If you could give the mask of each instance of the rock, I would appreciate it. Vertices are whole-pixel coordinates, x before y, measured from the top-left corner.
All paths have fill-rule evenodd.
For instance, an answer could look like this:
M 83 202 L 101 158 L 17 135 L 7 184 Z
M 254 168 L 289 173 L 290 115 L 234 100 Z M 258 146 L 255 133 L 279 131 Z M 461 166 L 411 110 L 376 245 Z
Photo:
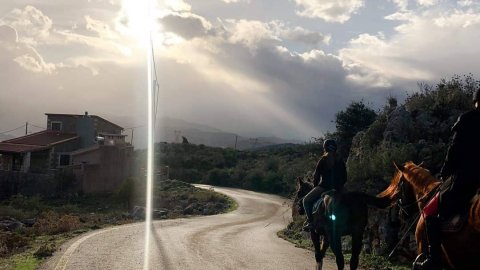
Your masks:
M 32 227 L 36 222 L 36 218 L 32 218 L 30 219 L 26 219 L 22 220 L 22 223 L 28 227 Z
M 146 213 L 145 207 L 139 206 L 134 206 L 134 207 L 131 213 L 130 212 L 130 217 L 134 219 L 145 219 Z M 152 209 L 152 217 L 153 219 L 158 218 L 163 218 L 168 214 L 168 210 L 163 208 L 159 208 L 161 209 Z
M 168 211 L 169 210 L 161 208 L 163 209 L 153 209 L 152 217 L 155 219 L 158 218 L 162 218 L 166 217 L 167 213 L 168 215 Z
M 196 203 L 193 203 L 189 204 L 185 209 L 184 207 L 183 214 L 189 215 L 194 214 L 195 211 L 198 206 L 198 204 Z
M 23 230 L 24 228 L 24 224 L 17 220 L 13 218 L 9 217 L 5 217 L 0 220 L 0 228 L 9 231 L 16 231 Z
M 399 106 L 392 111 L 389 115 L 387 125 L 384 134 L 384 141 L 406 142 L 411 129 L 412 119 L 410 113 L 406 110 L 404 106 Z

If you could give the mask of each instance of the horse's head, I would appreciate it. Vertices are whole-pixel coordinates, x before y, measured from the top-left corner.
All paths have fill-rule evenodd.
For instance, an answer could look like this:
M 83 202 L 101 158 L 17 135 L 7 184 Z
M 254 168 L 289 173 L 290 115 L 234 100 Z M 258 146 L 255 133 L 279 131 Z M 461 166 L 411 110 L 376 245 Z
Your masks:
M 298 176 L 297 181 L 297 188 L 296 195 L 294 201 L 296 204 L 296 206 L 300 215 L 304 215 L 305 213 L 304 207 L 302 202 L 304 197 L 313 189 L 313 185 L 309 182 L 304 180 L 304 178 Z
M 418 210 L 418 206 L 420 206 L 424 203 L 430 192 L 432 190 L 439 184 L 439 181 L 433 177 L 427 169 L 422 167 L 423 163 L 417 165 L 412 162 L 407 162 L 404 166 L 394 163 L 396 171 L 394 176 L 389 186 L 384 191 L 379 194 L 379 197 L 388 197 L 391 201 L 395 203 L 402 209 L 404 214 L 410 215 Z

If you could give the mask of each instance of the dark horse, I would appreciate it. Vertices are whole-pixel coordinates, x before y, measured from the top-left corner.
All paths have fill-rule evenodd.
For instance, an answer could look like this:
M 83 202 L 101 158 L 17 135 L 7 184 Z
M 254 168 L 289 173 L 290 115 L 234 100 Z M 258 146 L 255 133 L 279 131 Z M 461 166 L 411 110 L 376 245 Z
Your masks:
M 480 243 L 480 196 L 478 193 L 470 202 L 468 217 L 462 228 L 457 231 L 447 232 L 442 233 L 443 266 L 447 268 L 460 269 L 479 269 Z M 435 191 L 440 184 L 439 180 L 432 176 L 428 170 L 412 162 L 408 162 L 403 166 L 399 166 L 395 164 L 397 171 L 388 188 L 378 195 L 381 197 L 388 198 L 395 201 L 403 207 L 411 205 L 417 206 L 419 211 L 424 208 Z M 417 253 L 420 254 L 427 251 L 428 245 L 423 215 L 420 215 L 415 234 L 417 243 Z M 401 198 L 414 198 L 409 200 L 398 200 Z
M 368 209 L 367 205 L 373 205 L 380 208 L 385 208 L 390 205 L 390 201 L 387 197 L 382 199 L 360 192 L 346 192 L 337 194 L 326 195 L 324 199 L 325 204 L 321 211 L 317 211 L 314 215 L 314 224 L 315 230 L 310 232 L 312 241 L 315 249 L 315 257 L 317 264 L 317 270 L 322 270 L 322 262 L 329 244 L 336 258 L 336 263 L 339 270 L 344 270 L 344 258 L 342 252 L 341 237 L 347 235 L 351 235 L 352 239 L 352 254 L 350 262 L 350 269 L 353 270 L 357 269 L 361 250 L 364 231 L 368 220 Z M 294 201 L 299 208 L 299 214 L 303 215 L 304 211 L 302 199 L 313 187 L 311 183 L 298 178 L 298 185 L 296 197 Z M 319 236 L 323 236 L 321 242 Z

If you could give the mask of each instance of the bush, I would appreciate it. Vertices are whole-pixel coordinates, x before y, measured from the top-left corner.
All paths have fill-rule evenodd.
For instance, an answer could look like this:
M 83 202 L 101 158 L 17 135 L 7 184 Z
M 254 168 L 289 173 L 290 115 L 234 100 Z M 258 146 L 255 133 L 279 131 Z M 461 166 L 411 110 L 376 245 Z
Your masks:
M 32 228 L 32 231 L 37 235 L 53 235 L 55 234 L 69 232 L 80 228 L 80 221 L 77 216 L 69 215 L 61 215 L 52 211 L 47 211 L 49 212 L 44 212 L 40 214 Z
M 0 232 L 0 257 L 4 257 L 9 255 L 12 253 L 14 253 L 22 248 L 27 246 L 28 244 L 28 239 L 25 237 L 15 233 L 7 232 Z

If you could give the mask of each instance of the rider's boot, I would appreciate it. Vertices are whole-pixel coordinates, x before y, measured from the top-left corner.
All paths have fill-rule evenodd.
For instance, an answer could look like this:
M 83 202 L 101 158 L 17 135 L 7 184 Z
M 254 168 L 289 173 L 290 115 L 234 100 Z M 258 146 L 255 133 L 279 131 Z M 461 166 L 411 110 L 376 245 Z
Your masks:
M 426 229 L 429 243 L 428 254 L 423 254 L 426 259 L 422 261 L 418 261 L 418 258 L 422 257 L 420 255 L 414 263 L 413 268 L 415 270 L 442 270 L 442 265 L 441 236 L 440 219 L 436 216 L 427 216 L 425 220 Z
M 309 221 L 308 217 L 307 220 L 306 219 L 303 225 L 303 230 L 307 232 L 311 232 L 314 228 L 313 223 Z

